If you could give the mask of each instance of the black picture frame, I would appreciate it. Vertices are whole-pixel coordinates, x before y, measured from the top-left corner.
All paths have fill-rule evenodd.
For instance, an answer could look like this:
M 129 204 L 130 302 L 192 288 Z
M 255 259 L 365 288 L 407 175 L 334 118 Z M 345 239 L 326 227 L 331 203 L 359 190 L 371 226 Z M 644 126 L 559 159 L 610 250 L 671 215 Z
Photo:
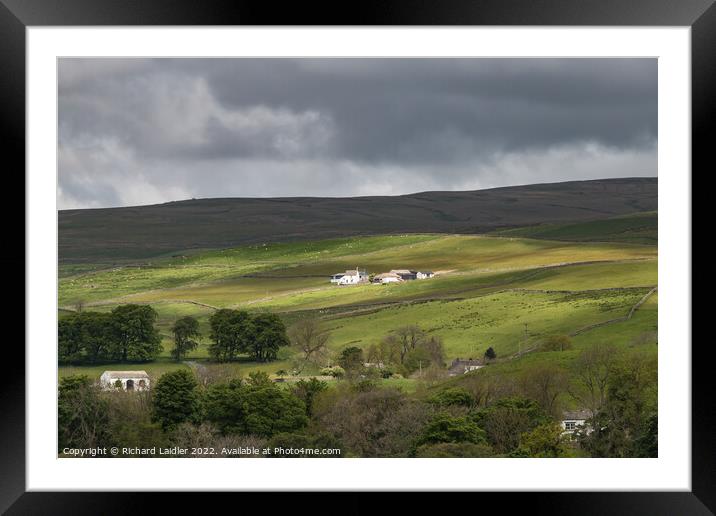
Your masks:
M 24 241 L 26 228 L 17 222 L 19 209 L 24 213 L 25 132 L 25 31 L 28 26 L 144 25 L 427 25 L 690 26 L 692 36 L 692 172 L 700 168 L 703 175 L 713 160 L 710 137 L 716 124 L 716 11 L 713 0 L 443 0 L 434 3 L 426 0 L 381 1 L 367 0 L 351 5 L 292 2 L 209 0 L 0 0 L 0 139 L 3 151 L 5 198 L 2 204 L 5 236 L 16 252 L 0 255 L 4 267 L 27 273 Z M 712 429 L 716 405 L 709 386 L 711 364 L 707 357 L 709 341 L 692 348 L 692 492 L 573 493 L 479 493 L 480 511 L 488 510 L 486 505 L 528 503 L 532 512 L 599 514 L 712 514 L 716 507 L 716 455 Z M 176 507 L 188 508 L 186 495 L 114 493 L 53 493 L 25 492 L 25 352 L 7 342 L 3 356 L 7 359 L 0 396 L 0 435 L 0 509 L 10 514 L 115 514 L 148 509 L 146 498 L 161 495 L 165 513 Z M 366 494 L 352 493 L 341 505 L 350 512 L 370 511 L 374 504 Z M 9 274 L 4 285 L 15 293 L 25 292 L 20 274 Z M 245 509 L 255 495 L 242 494 Z M 15 312 L 22 305 L 15 294 Z M 228 494 L 211 493 L 225 500 Z

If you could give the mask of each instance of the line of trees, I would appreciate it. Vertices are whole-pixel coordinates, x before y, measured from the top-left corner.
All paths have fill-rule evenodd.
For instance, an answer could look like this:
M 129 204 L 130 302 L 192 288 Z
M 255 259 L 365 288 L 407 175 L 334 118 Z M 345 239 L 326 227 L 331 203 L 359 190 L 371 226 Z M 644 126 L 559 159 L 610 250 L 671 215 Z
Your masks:
M 277 315 L 269 313 L 261 313 L 253 315 L 245 311 L 226 309 L 221 309 L 213 313 L 209 319 L 211 344 L 208 349 L 210 357 L 217 362 L 228 362 L 236 360 L 242 354 L 248 354 L 253 360 L 266 362 L 276 359 L 279 349 L 290 344 L 285 325 Z
M 116 307 L 110 312 L 81 311 L 59 318 L 58 329 L 59 362 L 64 363 L 144 362 L 153 360 L 162 352 L 161 337 L 156 327 L 157 312 L 149 305 L 126 304 Z M 266 362 L 276 359 L 279 348 L 290 345 L 286 327 L 277 315 L 268 313 L 251 314 L 245 311 L 223 309 L 215 311 L 209 319 L 211 342 L 208 349 L 210 357 L 217 362 L 228 362 L 236 360 L 241 355 L 249 355 L 253 360 Z M 170 355 L 180 362 L 187 354 L 198 347 L 201 334 L 198 320 L 190 315 L 176 320 L 171 328 L 174 344 Z
M 119 306 L 107 313 L 85 311 L 71 314 L 60 319 L 58 325 L 58 353 L 60 362 L 79 363 L 92 363 L 114 361 L 132 361 L 141 362 L 153 360 L 162 350 L 160 334 L 154 326 L 158 314 L 151 306 L 145 305 L 128 304 Z

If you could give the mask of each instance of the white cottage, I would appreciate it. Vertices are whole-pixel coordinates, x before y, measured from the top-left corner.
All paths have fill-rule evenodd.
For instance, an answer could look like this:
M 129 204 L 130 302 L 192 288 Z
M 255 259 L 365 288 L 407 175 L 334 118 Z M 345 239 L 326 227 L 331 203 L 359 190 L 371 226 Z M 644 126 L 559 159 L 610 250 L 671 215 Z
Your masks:
M 111 390 L 118 389 L 121 383 L 122 390 L 129 391 L 141 391 L 150 389 L 150 379 L 148 375 L 145 371 L 104 371 L 100 377 L 100 383 L 103 390 Z
M 561 424 L 562 425 L 563 433 L 568 434 L 574 433 L 579 427 L 583 427 L 586 423 L 586 421 L 592 417 L 591 411 L 585 410 L 579 410 L 577 411 L 568 411 L 564 412 Z M 587 433 L 590 433 L 590 428 L 587 428 Z

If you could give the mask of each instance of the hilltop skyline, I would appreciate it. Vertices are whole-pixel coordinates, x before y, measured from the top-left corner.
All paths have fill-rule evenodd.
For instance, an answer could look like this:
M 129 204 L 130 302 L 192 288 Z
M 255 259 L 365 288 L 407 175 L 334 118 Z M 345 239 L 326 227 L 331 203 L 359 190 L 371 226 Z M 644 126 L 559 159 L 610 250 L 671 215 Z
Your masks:
M 425 191 L 474 190 L 515 185 L 620 177 L 655 177 L 657 173 L 657 65 L 655 59 L 88 59 L 62 58 L 59 65 L 58 209 L 145 205 L 192 198 L 241 197 L 342 197 L 408 194 Z

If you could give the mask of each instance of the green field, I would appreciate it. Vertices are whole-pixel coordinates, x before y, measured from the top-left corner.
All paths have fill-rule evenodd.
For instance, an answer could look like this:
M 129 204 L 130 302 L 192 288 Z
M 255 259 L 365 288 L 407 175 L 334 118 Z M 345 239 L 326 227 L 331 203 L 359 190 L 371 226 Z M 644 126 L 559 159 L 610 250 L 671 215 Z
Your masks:
M 170 361 L 170 327 L 181 315 L 197 316 L 203 336 L 199 348 L 188 356 L 189 361 L 207 364 L 208 318 L 216 308 L 228 307 L 277 313 L 289 324 L 301 317 L 317 317 L 331 333 L 330 349 L 337 354 L 348 345 L 366 347 L 400 326 L 415 324 L 444 340 L 447 358 L 480 356 L 491 346 L 502 359 L 534 346 L 547 335 L 572 333 L 587 326 L 622 317 L 657 283 L 657 248 L 646 233 L 655 233 L 655 212 L 591 223 L 509 230 L 497 235 L 401 235 L 331 239 L 319 241 L 253 245 L 223 250 L 198 250 L 111 268 L 91 264 L 59 266 L 59 295 L 60 317 L 82 304 L 84 310 L 104 311 L 125 303 L 149 303 L 156 309 L 164 350 L 159 361 L 139 366 L 152 375 L 187 365 Z M 590 329 L 573 337 L 576 348 L 602 338 L 628 347 L 637 341 L 656 340 L 658 296 L 654 295 L 628 320 Z M 390 285 L 364 285 L 340 287 L 330 284 L 327 276 L 357 266 L 373 274 L 401 268 L 435 271 L 435 278 Z M 234 366 L 239 375 L 258 368 L 271 373 L 288 366 L 292 351 L 284 348 L 277 363 L 265 364 L 239 363 Z M 105 366 L 60 367 L 60 375 L 82 371 L 98 376 Z M 569 352 L 559 360 L 569 360 Z

